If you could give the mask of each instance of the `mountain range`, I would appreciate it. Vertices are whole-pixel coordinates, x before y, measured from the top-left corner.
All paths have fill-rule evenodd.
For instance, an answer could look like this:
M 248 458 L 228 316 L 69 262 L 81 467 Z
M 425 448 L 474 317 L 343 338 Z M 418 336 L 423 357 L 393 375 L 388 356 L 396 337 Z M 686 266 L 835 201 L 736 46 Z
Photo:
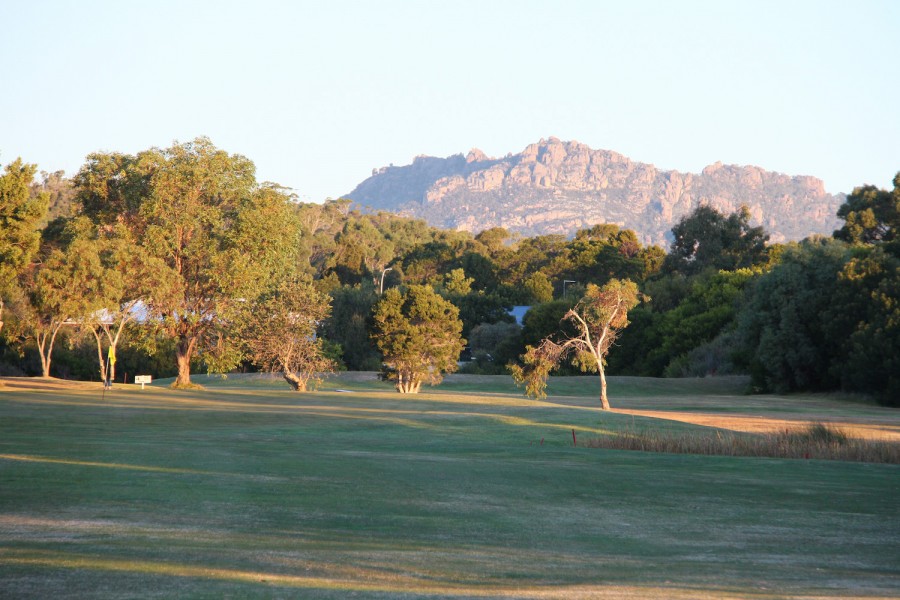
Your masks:
M 668 246 L 673 225 L 699 205 L 709 205 L 728 215 L 745 205 L 749 208 L 753 225 L 763 225 L 773 242 L 798 240 L 816 233 L 830 235 L 838 226 L 837 209 L 845 200 L 844 194 L 826 194 L 822 180 L 809 176 L 793 176 L 767 171 L 757 166 L 711 164 L 698 173 L 659 170 L 651 164 L 637 162 L 614 151 L 593 149 L 584 144 L 551 137 L 527 146 L 522 152 L 499 158 L 488 157 L 478 149 L 444 158 L 418 155 L 410 165 L 382 167 L 345 196 L 364 209 L 384 210 L 424 219 L 433 226 L 476 232 L 497 226 L 529 236 L 554 233 L 571 236 L 578 230 L 600 223 L 612 223 L 634 230 L 643 242 Z

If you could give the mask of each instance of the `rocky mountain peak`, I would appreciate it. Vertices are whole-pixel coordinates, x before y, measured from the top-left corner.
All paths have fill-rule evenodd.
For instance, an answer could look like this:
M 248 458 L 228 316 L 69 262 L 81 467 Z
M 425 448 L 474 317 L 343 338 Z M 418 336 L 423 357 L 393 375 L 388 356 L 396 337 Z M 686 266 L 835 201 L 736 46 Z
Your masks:
M 477 148 L 472 148 L 469 152 L 466 157 L 466 163 L 471 163 L 484 162 L 492 159 L 485 154 L 484 152 Z
M 634 161 L 614 151 L 593 149 L 583 143 L 551 137 L 529 145 L 518 154 L 510 154 L 501 159 L 490 158 L 475 147 L 464 158 L 461 154 L 443 158 L 418 156 L 410 166 L 373 170 L 373 175 L 346 196 L 362 206 L 423 218 L 436 226 L 476 231 L 499 226 L 528 235 L 555 233 L 570 235 L 599 223 L 612 223 L 635 230 L 645 243 L 667 244 L 667 236 L 678 219 L 703 203 L 728 214 L 747 204 L 755 223 L 763 225 L 775 241 L 801 239 L 813 233 L 830 234 L 837 226 L 836 212 L 844 196 L 826 194 L 821 180 L 806 176 L 797 177 L 767 171 L 757 166 L 726 165 L 719 161 L 704 168 L 700 174 L 657 170 L 653 165 Z

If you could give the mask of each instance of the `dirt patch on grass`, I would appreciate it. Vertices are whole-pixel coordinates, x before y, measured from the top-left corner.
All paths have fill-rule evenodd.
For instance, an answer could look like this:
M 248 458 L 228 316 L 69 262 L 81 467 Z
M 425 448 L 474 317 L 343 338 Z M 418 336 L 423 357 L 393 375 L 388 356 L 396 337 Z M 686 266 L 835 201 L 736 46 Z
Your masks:
M 28 391 L 28 390 L 43 391 L 82 390 L 102 389 L 102 382 L 96 382 L 72 381 L 48 377 L 0 377 L 0 389 Z

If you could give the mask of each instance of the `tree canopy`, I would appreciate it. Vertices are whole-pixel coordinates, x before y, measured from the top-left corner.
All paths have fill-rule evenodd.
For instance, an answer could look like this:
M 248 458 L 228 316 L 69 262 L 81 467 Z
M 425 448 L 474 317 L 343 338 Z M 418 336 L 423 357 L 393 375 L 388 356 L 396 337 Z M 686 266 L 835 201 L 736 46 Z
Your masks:
M 0 331 L 2 331 L 5 305 L 11 294 L 19 294 L 18 278 L 22 272 L 31 262 L 40 245 L 41 234 L 38 225 L 44 218 L 48 208 L 49 196 L 45 192 L 34 196 L 29 192 L 36 170 L 36 165 L 25 164 L 20 158 L 5 167 L 4 173 L 0 178 Z
M 741 312 L 739 321 L 740 344 L 746 354 L 742 358 L 760 389 L 782 392 L 804 389 L 821 390 L 834 388 L 839 380 L 830 372 L 830 363 L 842 344 L 827 344 L 828 318 L 841 269 L 849 257 L 847 245 L 829 238 L 817 238 L 793 245 L 785 251 L 779 264 L 758 280 L 752 288 L 745 310 Z
M 749 226 L 750 214 L 746 206 L 727 217 L 712 207 L 703 205 L 698 207 L 692 212 L 681 219 L 672 229 L 674 240 L 664 264 L 668 270 L 690 275 L 699 273 L 706 269 L 718 270 L 722 269 L 731 270 L 753 266 L 766 261 L 766 244 L 768 237 L 762 227 L 753 227 Z
M 855 244 L 873 244 L 883 242 L 889 244 L 895 253 L 900 254 L 897 243 L 900 224 L 900 171 L 893 178 L 893 191 L 881 190 L 874 186 L 868 185 L 855 188 L 838 211 L 838 216 L 845 221 L 844 225 L 834 232 L 834 237 Z
M 413 285 L 404 293 L 395 288 L 386 291 L 375 308 L 373 338 L 384 356 L 384 362 L 391 370 L 391 375 L 401 393 L 417 393 L 424 381 L 434 385 L 441 381 L 444 373 L 456 371 L 458 358 L 466 342 L 461 336 L 462 324 L 459 318 L 459 310 L 451 303 L 440 296 L 429 286 Z
M 239 362 L 241 354 L 226 330 L 241 313 L 236 304 L 256 297 L 295 268 L 300 228 L 286 195 L 278 187 L 257 185 L 252 161 L 217 149 L 208 139 L 200 138 L 165 149 L 150 149 L 135 156 L 94 154 L 76 177 L 77 195 L 84 213 L 98 223 L 124 225 L 122 232 L 134 246 L 139 247 L 153 266 L 154 285 L 146 299 L 150 314 L 149 324 L 176 341 L 175 356 L 178 368 L 176 385 L 189 386 L 191 361 L 199 353 L 211 369 L 228 369 Z

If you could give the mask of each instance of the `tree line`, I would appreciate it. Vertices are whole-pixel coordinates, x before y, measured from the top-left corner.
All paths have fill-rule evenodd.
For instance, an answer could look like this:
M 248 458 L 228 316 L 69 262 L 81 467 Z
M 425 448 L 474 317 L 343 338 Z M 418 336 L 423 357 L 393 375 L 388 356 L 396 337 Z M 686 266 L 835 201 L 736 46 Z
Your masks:
M 605 223 L 579 231 L 572 239 L 557 234 L 523 238 L 497 227 L 473 234 L 429 227 L 425 222 L 389 214 L 357 212 L 347 200 L 300 204 L 285 188 L 256 180 L 253 162 L 202 139 L 134 154 L 94 153 L 71 180 L 54 173 L 35 184 L 36 167 L 17 160 L 5 167 L 0 183 L 0 367 L 8 374 L 43 374 L 85 379 L 116 377 L 115 370 L 175 377 L 176 386 L 190 386 L 190 371 L 274 370 L 282 373 L 295 390 L 328 369 L 385 370 L 409 392 L 455 368 L 462 350 L 464 372 L 503 373 L 535 366 L 536 348 L 555 359 L 553 368 L 562 374 L 587 370 L 644 376 L 698 376 L 748 372 L 757 391 L 842 390 L 867 393 L 896 406 L 900 397 L 900 268 L 896 230 L 900 208 L 900 174 L 891 190 L 857 187 L 838 212 L 845 225 L 830 237 L 813 237 L 793 244 L 769 244 L 764 229 L 750 226 L 747 210 L 727 215 L 703 205 L 673 227 L 671 247 L 642 246 L 634 232 Z M 605 348 L 575 348 L 580 316 L 597 303 L 614 283 L 628 289 L 627 303 Z M 530 306 L 520 327 L 509 313 L 513 306 Z

